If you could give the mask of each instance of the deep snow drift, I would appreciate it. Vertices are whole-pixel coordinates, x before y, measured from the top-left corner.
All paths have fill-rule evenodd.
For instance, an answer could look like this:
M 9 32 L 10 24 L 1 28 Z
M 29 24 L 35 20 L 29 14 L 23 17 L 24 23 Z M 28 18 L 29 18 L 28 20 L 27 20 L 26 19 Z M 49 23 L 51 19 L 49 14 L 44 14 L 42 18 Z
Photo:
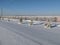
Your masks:
M 14 22 L 13 20 L 13 22 L 11 21 L 6 22 L 8 21 L 0 21 L 0 45 L 60 45 L 60 27 L 57 27 L 59 26 L 49 29 L 44 28 L 44 24 L 41 24 L 40 26 L 40 22 L 38 26 L 38 24 L 36 25 L 33 25 L 29 26 L 26 24 L 19 24 Z M 34 23 L 36 24 L 38 22 Z

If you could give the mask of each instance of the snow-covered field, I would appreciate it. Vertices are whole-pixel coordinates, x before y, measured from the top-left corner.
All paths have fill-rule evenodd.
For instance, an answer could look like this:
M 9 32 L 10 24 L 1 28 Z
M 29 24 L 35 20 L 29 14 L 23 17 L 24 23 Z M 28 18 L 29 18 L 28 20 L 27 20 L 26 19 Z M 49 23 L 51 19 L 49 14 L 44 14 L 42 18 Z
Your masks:
M 0 21 L 0 45 L 60 45 L 60 27 L 59 26 L 49 29 L 44 28 L 44 24 L 40 25 L 40 22 L 38 26 L 38 21 L 37 23 L 36 21 L 34 24 L 37 24 L 37 25 L 27 26 L 29 25 L 23 24 L 17 24 L 20 22 L 16 23 L 15 22 L 17 21 L 8 21 L 10 22 L 4 21 Z

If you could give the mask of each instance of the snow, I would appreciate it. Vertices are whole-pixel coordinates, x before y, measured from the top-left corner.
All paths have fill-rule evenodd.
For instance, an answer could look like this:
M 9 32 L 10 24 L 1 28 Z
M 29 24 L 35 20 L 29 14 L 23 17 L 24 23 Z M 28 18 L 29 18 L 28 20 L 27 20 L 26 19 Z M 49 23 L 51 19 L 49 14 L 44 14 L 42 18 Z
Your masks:
M 60 27 L 60 25 L 56 25 L 59 27 Z
M 8 21 L 9 22 L 4 21 L 0 21 L 0 45 L 60 45 L 60 28 L 59 27 L 55 27 L 50 29 L 44 28 L 44 24 L 40 25 L 35 25 L 29 26 L 26 24 L 17 24 L 19 23 L 16 21 Z M 36 24 L 38 23 L 37 21 Z M 17 22 L 16 24 L 15 22 L 16 22 Z

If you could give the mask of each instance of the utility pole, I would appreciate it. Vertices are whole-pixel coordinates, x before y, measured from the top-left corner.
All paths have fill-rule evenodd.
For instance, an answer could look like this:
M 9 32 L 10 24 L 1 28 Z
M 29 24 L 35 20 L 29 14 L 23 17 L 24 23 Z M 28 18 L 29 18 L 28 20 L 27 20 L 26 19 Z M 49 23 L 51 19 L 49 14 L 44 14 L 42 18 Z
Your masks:
M 3 13 L 3 8 L 1 8 L 1 12 L 0 19 L 2 19 Z

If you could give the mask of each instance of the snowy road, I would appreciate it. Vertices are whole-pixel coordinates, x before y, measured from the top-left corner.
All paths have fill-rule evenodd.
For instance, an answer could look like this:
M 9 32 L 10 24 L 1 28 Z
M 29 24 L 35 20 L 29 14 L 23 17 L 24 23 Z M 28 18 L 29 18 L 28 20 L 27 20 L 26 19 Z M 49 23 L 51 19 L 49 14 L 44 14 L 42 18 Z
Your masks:
M 60 45 L 60 28 L 58 27 L 50 29 L 46 29 L 42 27 L 44 26 L 39 25 L 35 25 L 30 27 L 28 26 L 23 25 L 21 24 L 19 25 L 15 23 L 12 23 L 4 21 L 0 21 L 0 45 Z

